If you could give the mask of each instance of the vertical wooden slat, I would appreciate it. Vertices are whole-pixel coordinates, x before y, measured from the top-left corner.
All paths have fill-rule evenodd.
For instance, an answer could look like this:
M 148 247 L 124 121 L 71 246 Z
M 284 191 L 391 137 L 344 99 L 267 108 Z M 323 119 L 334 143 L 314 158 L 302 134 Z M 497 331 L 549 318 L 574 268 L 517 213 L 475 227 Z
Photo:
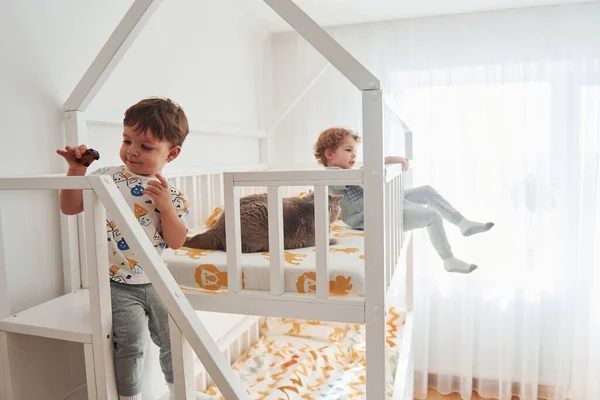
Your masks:
M 4 387 L 0 387 L 0 399 L 7 400 L 14 400 L 14 397 L 12 381 L 9 358 L 8 333 L 0 330 L 0 379 L 4 379 L 0 384 Z
M 393 178 L 388 185 L 390 188 L 391 196 L 390 207 L 388 208 L 389 212 L 387 219 L 391 220 L 390 241 L 389 240 L 390 246 L 390 280 L 393 273 L 395 267 L 396 257 L 395 228 L 396 222 L 395 220 L 396 216 L 395 209 L 397 198 L 395 191 L 395 181 Z
M 7 266 L 5 254 L 4 230 L 2 220 L 2 212 L 0 212 L 0 319 L 4 318 L 10 315 L 10 302 L 8 290 L 7 271 Z
M 193 355 L 191 347 L 188 342 L 182 334 L 179 328 L 171 316 L 169 316 L 169 325 L 174 381 L 176 399 L 194 399 L 196 396 L 193 362 Z
M 230 348 L 228 348 L 224 350 L 223 355 L 228 363 L 231 364 L 232 364 L 232 361 Z
M 95 377 L 95 367 L 94 360 L 93 345 L 88 343 L 84 343 L 84 358 L 86 371 L 86 379 L 88 398 L 90 400 L 98 400 L 97 393 Z
M 250 338 L 250 334 L 249 330 L 246 330 L 242 335 L 242 345 L 241 352 L 244 352 L 249 349 L 252 343 L 251 344 Z M 253 328 L 248 328 L 251 329 Z
M 233 362 L 234 362 L 240 357 L 241 353 L 241 340 L 243 340 L 243 338 L 242 337 L 238 337 L 232 344 L 231 349 L 231 353 Z
M 397 177 L 397 195 L 396 214 L 397 236 L 396 241 L 397 243 L 398 253 L 401 251 L 403 243 L 402 220 L 403 204 L 403 200 L 404 196 L 402 186 L 402 176 Z M 402 256 L 399 254 L 398 259 Z
M 316 258 L 316 294 L 318 298 L 329 298 L 329 272 L 328 268 L 329 248 L 329 217 L 328 194 L 328 186 L 315 186 L 314 202 L 315 206 L 315 236 Z
M 228 272 L 228 287 L 229 293 L 238 293 L 242 288 L 242 272 L 240 260 L 241 258 L 241 238 L 240 215 L 240 198 L 239 187 L 234 186 L 233 173 L 224 174 L 225 198 L 226 238 L 226 244 Z
M 85 213 L 81 213 L 75 217 L 77 217 L 77 228 L 79 239 L 79 260 L 81 279 L 81 287 L 86 289 L 89 288 L 89 268 L 87 264 L 87 258 L 86 256 L 87 252 L 86 248 L 87 244 L 86 234 L 87 234 L 85 227 L 86 226 L 85 219 Z
M 98 398 L 107 399 L 117 398 L 113 358 L 112 325 L 112 317 L 109 282 L 107 278 L 108 264 L 108 252 L 106 234 L 106 212 L 95 192 L 91 190 L 84 190 L 83 194 L 84 204 L 86 245 L 90 303 L 90 314 L 92 325 L 92 339 L 96 379 L 96 387 Z M 111 177 L 104 177 L 112 181 Z
M 400 202 L 400 213 L 399 220 L 401 236 L 401 244 L 405 243 L 404 242 L 405 235 L 403 227 L 403 222 L 404 200 L 404 193 L 406 180 L 405 175 L 404 173 L 400 179 L 400 197 L 401 195 Z
M 85 259 L 85 249 L 84 218 L 82 214 L 74 216 L 68 216 L 60 213 L 63 265 L 65 288 L 65 294 L 77 290 L 82 287 L 88 288 L 87 270 Z M 65 145 L 74 146 L 88 142 L 86 119 L 85 113 L 81 111 L 67 111 L 64 113 L 65 131 Z
M 215 192 L 215 207 L 219 207 L 223 205 L 223 178 L 222 174 L 216 174 L 215 177 L 215 184 L 214 188 Z
M 9 361 L 8 346 L 8 333 L 0 331 L 0 400 L 13 400 L 12 385 L 12 381 Z M 7 266 L 5 252 L 4 231 L 2 221 L 2 214 L 0 211 L 0 319 L 10 316 L 10 307 L 7 276 Z M 65 265 L 65 275 L 72 270 Z M 65 283 L 65 290 L 68 289 Z M 63 251 L 65 250 L 63 246 Z
M 201 223 L 208 218 L 211 214 L 213 210 L 211 208 L 211 187 L 209 183 L 209 175 L 202 175 L 201 178 L 200 188 L 201 190 Z
M 82 280 L 80 267 L 79 242 L 79 236 L 77 223 L 78 217 L 76 216 L 67 216 L 61 212 L 60 215 L 62 254 L 63 258 L 64 282 L 64 289 L 65 293 L 69 293 L 81 288 L 82 284 Z
M 406 275 L 406 307 L 408 311 L 412 311 L 414 303 L 414 261 L 413 236 L 411 235 L 409 239 L 410 241 L 407 246 L 407 250 Z
M 386 244 L 385 248 L 386 253 L 385 258 L 385 284 L 387 288 L 390 284 L 391 278 L 391 238 L 391 234 L 393 227 L 392 222 L 392 218 L 389 217 L 385 219 L 385 240 Z M 385 183 L 385 206 L 386 210 L 390 210 L 393 198 L 392 195 L 391 182 Z
M 191 194 L 190 205 L 191 209 L 190 212 L 192 216 L 190 223 L 193 225 L 190 227 L 195 227 L 200 226 L 201 222 L 200 215 L 200 209 L 199 176 L 192 176 Z
M 198 391 L 204 392 L 207 390 L 208 386 L 208 375 L 205 369 L 202 366 L 202 370 L 197 374 L 196 381 L 196 387 Z
M 260 326 L 257 322 L 257 324 L 254 324 L 250 332 L 250 342 L 251 344 L 255 343 L 258 339 L 260 335 Z
M 398 228 L 397 224 L 398 210 L 398 205 L 399 199 L 398 192 L 397 177 L 392 180 L 392 203 L 391 207 L 392 211 L 392 222 L 393 226 L 392 235 L 392 246 L 393 252 L 391 274 L 392 276 L 394 272 L 398 261 L 399 248 L 398 245 Z
M 269 242 L 270 264 L 270 292 L 274 295 L 282 295 L 285 291 L 284 256 L 283 218 L 282 203 L 282 192 L 280 187 L 270 186 L 268 189 L 268 226 Z

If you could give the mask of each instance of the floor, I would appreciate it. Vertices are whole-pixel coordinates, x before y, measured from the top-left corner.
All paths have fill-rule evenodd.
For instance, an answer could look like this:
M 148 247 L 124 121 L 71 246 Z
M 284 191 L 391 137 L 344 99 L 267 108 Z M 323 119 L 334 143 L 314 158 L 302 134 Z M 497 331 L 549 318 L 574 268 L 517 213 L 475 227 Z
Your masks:
M 428 391 L 427 400 L 461 400 L 461 398 L 459 394 L 455 393 L 448 395 L 442 395 L 433 389 L 429 389 Z M 475 392 L 473 392 L 473 396 L 472 396 L 471 400 L 488 400 L 486 399 L 481 397 Z
M 427 400 L 462 400 L 459 394 L 455 393 L 448 395 L 442 395 L 432 389 L 428 390 Z M 474 391 L 470 400 L 489 400 L 491 399 L 481 397 Z M 513 400 L 519 400 L 518 396 L 513 396 Z M 541 400 L 543 399 L 538 399 Z

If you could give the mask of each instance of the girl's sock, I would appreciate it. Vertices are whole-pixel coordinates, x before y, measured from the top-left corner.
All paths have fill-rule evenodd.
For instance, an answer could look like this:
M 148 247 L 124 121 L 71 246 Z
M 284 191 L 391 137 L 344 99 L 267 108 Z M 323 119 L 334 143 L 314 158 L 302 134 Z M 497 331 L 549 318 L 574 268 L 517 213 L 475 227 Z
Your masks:
M 449 258 L 443 260 L 444 264 L 444 268 L 449 272 L 462 273 L 466 274 L 470 273 L 476 269 L 478 265 L 467 263 L 453 256 Z
M 480 233 L 485 232 L 489 230 L 494 226 L 493 222 L 482 223 L 471 221 L 465 218 L 463 218 L 457 225 L 460 229 L 463 236 L 469 236 Z

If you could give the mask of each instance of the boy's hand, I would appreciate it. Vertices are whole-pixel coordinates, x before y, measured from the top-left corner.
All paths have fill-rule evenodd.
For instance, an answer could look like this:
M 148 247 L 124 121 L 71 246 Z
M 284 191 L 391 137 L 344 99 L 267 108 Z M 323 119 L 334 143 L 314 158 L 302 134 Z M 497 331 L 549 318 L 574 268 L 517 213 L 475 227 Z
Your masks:
M 385 164 L 399 163 L 403 165 L 403 171 L 406 172 L 409 166 L 409 160 L 403 157 L 395 156 L 388 156 L 386 157 L 385 158 Z
M 153 180 L 148 182 L 148 186 L 142 193 L 149 196 L 153 201 L 155 206 L 159 211 L 163 212 L 169 208 L 167 207 L 173 207 L 171 199 L 171 193 L 169 185 L 166 179 L 161 175 L 157 173 L 156 177 L 159 181 Z
M 64 151 L 59 149 L 56 152 L 66 160 L 68 164 L 70 172 L 73 172 L 79 174 L 85 174 L 87 167 L 77 162 L 77 161 L 87 149 L 86 145 L 73 146 L 75 147 L 66 146 Z

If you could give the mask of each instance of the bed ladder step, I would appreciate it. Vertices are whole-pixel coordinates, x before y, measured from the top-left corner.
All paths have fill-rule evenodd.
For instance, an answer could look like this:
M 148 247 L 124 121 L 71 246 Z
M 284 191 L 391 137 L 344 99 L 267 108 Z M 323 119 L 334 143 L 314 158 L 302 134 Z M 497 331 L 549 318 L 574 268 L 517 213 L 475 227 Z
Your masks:
M 99 365 L 101 359 L 95 355 L 93 340 L 89 293 L 88 289 L 83 289 L 69 293 L 0 320 L 0 358 L 5 374 L 4 379 L 8 388 L 7 395 L 7 400 L 13 400 L 12 385 L 12 380 L 10 376 L 10 364 L 8 348 L 8 334 L 21 334 L 79 343 L 83 345 L 85 363 L 87 392 L 78 393 L 78 398 L 87 393 L 87 400 L 104 400 L 108 398 L 116 398 L 116 385 L 113 378 L 108 374 L 104 365 Z
M 80 343 L 92 343 L 92 330 L 88 290 L 83 289 L 64 295 L 0 320 L 0 331 L 29 335 L 48 338 Z

